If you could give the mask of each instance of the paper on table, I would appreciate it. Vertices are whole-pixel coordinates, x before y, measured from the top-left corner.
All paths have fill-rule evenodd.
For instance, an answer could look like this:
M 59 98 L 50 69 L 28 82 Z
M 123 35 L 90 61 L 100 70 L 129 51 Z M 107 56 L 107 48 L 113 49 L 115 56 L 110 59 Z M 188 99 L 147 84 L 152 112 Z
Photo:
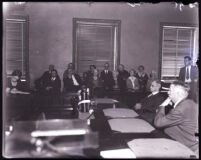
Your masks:
M 108 120 L 110 126 L 112 130 L 117 131 L 124 133 L 149 133 L 155 129 L 154 127 L 153 127 L 147 122 L 141 119 L 134 118 L 131 118 L 127 119 L 112 119 Z
M 111 104 L 118 103 L 118 101 L 110 98 L 97 98 L 93 101 L 97 104 Z
M 135 154 L 133 153 L 131 149 L 127 148 L 123 149 L 121 149 L 111 150 L 101 151 L 100 154 L 103 158 L 136 158 Z
M 113 109 L 109 108 L 110 109 L 104 109 L 103 111 L 105 116 L 107 116 L 113 118 L 122 118 L 137 117 L 138 115 L 134 110 L 122 108 L 117 108 Z
M 162 138 L 148 138 L 146 139 L 135 139 L 127 143 L 131 150 L 133 151 L 137 158 L 178 158 L 190 158 L 190 156 L 195 155 L 189 148 L 182 144 L 176 141 L 170 139 Z

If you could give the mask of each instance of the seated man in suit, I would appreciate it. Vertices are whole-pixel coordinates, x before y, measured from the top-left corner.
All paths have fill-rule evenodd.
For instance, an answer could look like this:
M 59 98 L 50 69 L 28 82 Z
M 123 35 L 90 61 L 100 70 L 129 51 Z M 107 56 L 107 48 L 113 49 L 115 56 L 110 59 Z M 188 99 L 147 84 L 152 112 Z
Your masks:
M 51 77 L 51 73 L 55 68 L 53 64 L 49 65 L 49 67 L 47 71 L 45 71 L 41 77 L 35 80 L 35 85 L 36 89 L 40 90 L 45 87 L 44 86 L 44 85 L 49 78 Z
M 58 75 L 56 70 L 52 70 L 51 72 L 51 76 L 49 78 L 48 77 L 44 83 L 45 90 L 47 93 L 54 94 L 58 94 L 60 93 L 61 85 L 61 81 L 59 76 Z
M 198 85 L 198 71 L 197 67 L 192 65 L 192 62 L 191 57 L 187 56 L 184 57 L 184 62 L 185 66 L 180 69 L 179 78 L 179 80 L 184 82 L 190 85 L 190 87 L 189 98 L 195 100 L 193 101 L 197 102 L 198 96 L 198 89 L 197 91 Z
M 70 68 L 68 68 L 68 71 L 66 75 L 65 74 L 63 78 L 64 86 L 63 92 L 69 93 L 70 92 L 76 92 L 80 89 L 81 89 L 82 82 L 80 77 L 79 75 L 74 73 L 74 71 Z
M 66 77 L 68 74 L 68 69 L 70 69 L 74 70 L 74 66 L 73 63 L 68 63 L 67 68 L 64 72 L 63 75 L 63 77 Z
M 140 115 L 146 120 L 151 123 L 153 122 L 156 112 L 157 108 L 164 100 L 165 99 L 159 91 L 160 91 L 161 86 L 161 82 L 158 80 L 154 80 L 150 86 L 151 94 L 146 97 L 139 102 L 141 103 L 137 103 L 134 107 L 134 108 L 139 115 Z
M 44 90 L 43 94 L 44 96 L 43 100 L 45 101 L 42 101 L 46 104 L 59 104 L 59 98 L 61 91 L 61 81 L 59 76 L 58 75 L 56 70 L 52 70 L 51 75 L 49 78 L 48 77 L 44 83 Z
M 164 128 L 164 132 L 174 139 L 185 145 L 191 149 L 193 151 L 198 154 L 198 140 L 195 136 L 195 133 L 198 126 L 198 107 L 192 100 L 188 99 L 187 100 L 189 90 L 189 86 L 184 83 L 180 81 L 175 81 L 170 85 L 170 89 L 168 93 L 169 97 L 161 104 L 157 113 L 155 117 L 154 122 L 155 126 L 159 128 Z M 165 114 L 165 110 L 166 106 L 172 101 L 174 104 L 173 108 L 166 116 Z
M 111 91 L 112 91 L 114 84 L 115 84 L 112 72 L 109 70 L 109 63 L 105 63 L 104 68 L 104 69 L 101 73 L 100 78 L 102 82 L 103 86 L 104 94 L 105 95 L 109 97 L 112 96 L 108 93 Z

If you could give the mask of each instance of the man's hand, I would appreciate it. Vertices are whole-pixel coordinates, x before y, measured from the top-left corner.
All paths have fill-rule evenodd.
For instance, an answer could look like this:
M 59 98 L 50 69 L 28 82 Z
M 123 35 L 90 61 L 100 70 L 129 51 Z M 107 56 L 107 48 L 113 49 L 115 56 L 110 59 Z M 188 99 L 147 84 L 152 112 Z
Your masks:
M 172 102 L 170 98 L 168 97 L 160 106 L 164 107 L 170 104 L 172 104 Z

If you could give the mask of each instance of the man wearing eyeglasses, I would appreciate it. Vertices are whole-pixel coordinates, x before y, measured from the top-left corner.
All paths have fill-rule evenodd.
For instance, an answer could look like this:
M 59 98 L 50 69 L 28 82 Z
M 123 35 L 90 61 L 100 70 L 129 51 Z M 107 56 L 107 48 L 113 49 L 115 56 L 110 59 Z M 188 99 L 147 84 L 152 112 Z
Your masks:
M 174 81 L 170 86 L 168 93 L 169 96 L 160 106 L 154 120 L 154 125 L 158 128 L 163 128 L 165 133 L 177 141 L 187 146 L 188 147 L 198 155 L 198 139 L 195 135 L 196 132 L 198 128 L 198 107 L 193 100 L 186 98 L 188 97 L 189 87 L 188 85 L 180 81 Z M 173 103 L 174 105 L 172 110 L 166 115 L 165 113 L 165 109 L 166 107 L 169 103 Z

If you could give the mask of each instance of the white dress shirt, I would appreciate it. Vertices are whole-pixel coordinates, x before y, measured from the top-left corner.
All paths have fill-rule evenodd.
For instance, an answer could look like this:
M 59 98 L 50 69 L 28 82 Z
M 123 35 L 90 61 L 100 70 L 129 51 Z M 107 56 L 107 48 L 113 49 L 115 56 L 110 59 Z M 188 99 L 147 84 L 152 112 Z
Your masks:
M 56 78 L 57 77 L 52 77 L 51 79 L 53 82 Z
M 160 92 L 157 91 L 155 92 L 153 92 L 149 95 L 147 96 L 149 97 L 153 95 L 155 95 Z
M 191 81 L 190 75 L 191 71 L 191 65 L 187 67 L 186 66 L 185 77 L 185 81 L 186 83 L 190 83 Z M 188 80 L 186 77 L 187 77 L 186 73 L 187 75 L 187 71 L 188 69 L 189 76 Z
M 80 85 L 79 84 L 75 78 L 73 74 L 72 76 L 73 84 L 76 86 Z
M 133 89 L 135 88 L 135 83 L 134 82 L 136 78 L 134 76 L 130 76 L 129 78 L 131 81 Z

